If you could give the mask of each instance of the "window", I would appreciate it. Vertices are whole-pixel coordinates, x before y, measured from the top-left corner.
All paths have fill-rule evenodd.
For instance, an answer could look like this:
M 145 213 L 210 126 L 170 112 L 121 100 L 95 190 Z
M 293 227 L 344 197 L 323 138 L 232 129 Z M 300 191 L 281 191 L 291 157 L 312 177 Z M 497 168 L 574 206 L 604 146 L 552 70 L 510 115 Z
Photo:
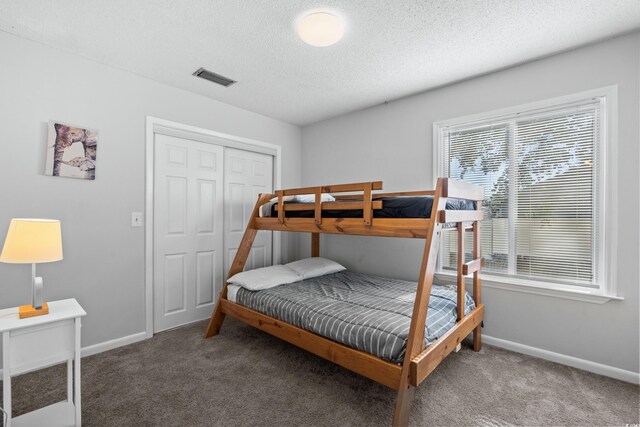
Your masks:
M 537 104 L 534 109 L 525 107 L 478 118 L 453 120 L 434 124 L 438 162 L 437 174 L 481 185 L 485 188 L 485 199 L 482 205 L 487 219 L 481 223 L 482 255 L 486 261 L 484 273 L 498 280 L 529 284 L 561 285 L 573 289 L 605 291 L 604 210 L 604 185 L 605 107 L 606 95 L 601 95 Z M 440 272 L 455 270 L 457 259 L 457 233 L 443 233 L 440 260 Z M 471 239 L 466 239 L 466 258 L 471 259 Z

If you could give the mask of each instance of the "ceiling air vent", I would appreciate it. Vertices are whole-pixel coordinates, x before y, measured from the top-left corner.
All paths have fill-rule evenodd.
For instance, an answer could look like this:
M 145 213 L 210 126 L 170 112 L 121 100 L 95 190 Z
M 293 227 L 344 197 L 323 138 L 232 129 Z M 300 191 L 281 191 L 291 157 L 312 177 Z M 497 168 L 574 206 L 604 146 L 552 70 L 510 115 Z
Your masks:
M 193 75 L 210 81 L 221 85 L 227 87 L 237 82 L 236 81 L 210 71 L 203 68 L 199 68 L 198 70 L 193 73 Z

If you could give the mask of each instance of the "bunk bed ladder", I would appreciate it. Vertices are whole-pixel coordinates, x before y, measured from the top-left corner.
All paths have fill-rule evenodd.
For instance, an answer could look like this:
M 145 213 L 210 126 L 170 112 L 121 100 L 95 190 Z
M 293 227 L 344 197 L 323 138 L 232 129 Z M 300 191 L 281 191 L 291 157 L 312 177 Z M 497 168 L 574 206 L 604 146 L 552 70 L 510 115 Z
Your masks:
M 468 262 L 464 262 L 465 257 L 464 244 L 464 238 L 466 229 L 463 223 L 457 223 L 458 233 L 458 254 L 457 285 L 458 289 L 457 300 L 457 315 L 458 321 L 464 318 L 464 305 L 465 277 L 473 273 L 472 286 L 472 295 L 476 307 L 481 306 L 481 290 L 480 271 L 484 266 L 485 262 L 484 258 L 480 256 L 481 252 L 481 238 L 479 221 L 475 220 L 472 224 L 471 228 L 473 240 L 472 251 L 472 260 Z M 477 352 L 481 350 L 481 331 L 482 325 L 478 325 L 473 331 L 473 350 Z M 476 210 L 482 212 L 481 202 L 477 201 Z

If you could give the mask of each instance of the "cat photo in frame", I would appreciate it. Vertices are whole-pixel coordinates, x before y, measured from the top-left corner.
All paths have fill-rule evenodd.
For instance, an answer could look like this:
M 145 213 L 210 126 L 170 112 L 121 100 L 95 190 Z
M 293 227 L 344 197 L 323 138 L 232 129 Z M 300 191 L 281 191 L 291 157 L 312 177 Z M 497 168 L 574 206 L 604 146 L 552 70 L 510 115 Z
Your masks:
M 95 180 L 96 156 L 98 137 L 98 131 L 51 121 L 48 126 L 47 151 L 45 166 L 45 175 L 67 177 L 92 180 Z

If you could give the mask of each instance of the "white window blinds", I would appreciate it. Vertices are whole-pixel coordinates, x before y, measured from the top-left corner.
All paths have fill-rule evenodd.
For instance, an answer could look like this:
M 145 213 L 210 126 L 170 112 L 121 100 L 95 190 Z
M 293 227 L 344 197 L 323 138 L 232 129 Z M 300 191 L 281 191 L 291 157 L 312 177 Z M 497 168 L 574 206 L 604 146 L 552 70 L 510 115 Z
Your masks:
M 483 121 L 442 128 L 440 138 L 445 159 L 445 174 L 449 177 L 483 185 L 485 189 L 486 198 L 483 205 L 487 219 L 481 224 L 482 254 L 485 258 L 487 271 L 493 274 L 582 286 L 597 287 L 599 278 L 598 186 L 601 100 L 593 99 L 588 101 L 534 112 L 524 112 Z M 442 269 L 455 268 L 457 245 L 455 233 L 444 233 Z M 471 250 L 471 239 L 467 239 L 469 257 Z

